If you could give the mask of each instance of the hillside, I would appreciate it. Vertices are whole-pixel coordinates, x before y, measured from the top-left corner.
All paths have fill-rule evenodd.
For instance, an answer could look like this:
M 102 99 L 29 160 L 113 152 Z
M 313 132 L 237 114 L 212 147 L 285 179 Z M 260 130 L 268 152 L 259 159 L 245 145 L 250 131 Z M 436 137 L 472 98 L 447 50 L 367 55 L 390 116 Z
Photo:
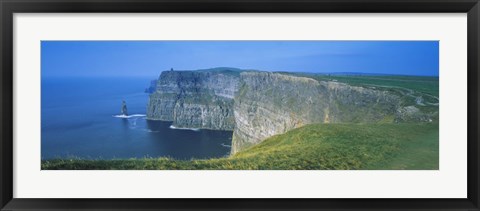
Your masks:
M 165 158 L 124 159 L 104 160 L 59 159 L 55 160 L 42 161 L 42 170 L 69 169 L 84 169 L 88 170 L 103 169 L 131 169 L 167 170 L 186 169 L 193 170 L 197 169 L 226 170 L 232 169 L 239 170 L 251 170 L 255 169 L 274 170 L 314 169 L 319 170 L 345 169 L 439 169 L 438 123 L 432 123 L 421 123 L 379 124 L 375 123 L 359 124 L 313 124 L 294 129 L 284 134 L 271 137 L 260 143 L 235 154 L 227 158 L 221 158 L 205 160 L 177 160 Z

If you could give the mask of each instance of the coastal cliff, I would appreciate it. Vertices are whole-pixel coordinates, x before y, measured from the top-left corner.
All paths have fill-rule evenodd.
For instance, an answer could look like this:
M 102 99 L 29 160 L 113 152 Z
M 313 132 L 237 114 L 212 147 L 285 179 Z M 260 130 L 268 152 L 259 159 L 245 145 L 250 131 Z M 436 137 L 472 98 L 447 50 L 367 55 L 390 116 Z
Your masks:
M 276 73 L 260 72 L 241 73 L 239 92 L 235 99 L 234 108 L 235 121 L 236 125 L 233 136 L 232 150 L 233 154 L 245 148 L 256 144 L 269 137 L 312 123 L 338 123 L 347 122 L 351 123 L 378 122 L 390 119 L 394 116 L 400 104 L 400 98 L 385 91 L 380 91 L 358 87 L 336 82 L 318 81 L 310 78 L 285 75 Z
M 164 71 L 157 81 L 156 90 L 151 94 L 147 110 L 147 118 L 153 120 L 173 121 L 173 126 L 181 128 L 201 128 L 217 130 L 233 130 L 231 155 L 244 149 L 257 144 L 272 136 L 282 134 L 305 125 L 319 123 L 388 123 L 411 122 L 430 122 L 438 119 L 438 97 L 434 106 L 426 106 L 427 102 L 420 96 L 414 96 L 412 92 L 398 87 L 368 86 L 353 85 L 332 80 L 320 80 L 313 77 L 294 75 L 286 73 L 277 73 L 254 71 Z
M 190 71 L 163 71 L 157 81 L 156 90 L 150 95 L 150 99 L 147 108 L 147 118 L 153 120 L 173 121 L 173 126 L 181 128 L 201 128 L 217 130 L 234 130 L 233 103 L 234 95 L 238 85 L 239 75 L 234 73 L 222 72 Z

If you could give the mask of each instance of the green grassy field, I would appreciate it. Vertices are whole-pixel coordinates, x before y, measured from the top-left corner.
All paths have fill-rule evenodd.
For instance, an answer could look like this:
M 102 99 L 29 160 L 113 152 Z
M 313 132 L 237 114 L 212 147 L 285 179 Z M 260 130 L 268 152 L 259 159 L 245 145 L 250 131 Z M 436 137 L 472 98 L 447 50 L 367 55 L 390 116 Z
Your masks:
M 223 158 L 200 160 L 177 160 L 166 158 L 155 158 L 104 160 L 63 159 L 43 161 L 41 165 L 43 170 L 67 169 L 80 169 L 91 170 L 95 169 L 162 170 L 174 170 L 178 169 L 197 170 L 252 170 L 256 169 L 269 170 L 330 170 L 334 169 L 347 170 L 374 169 L 378 170 L 417 169 L 425 169 L 434 170 L 439 168 L 439 147 L 438 142 L 439 130 L 438 123 L 403 123 L 401 124 L 314 124 L 295 129 L 284 134 L 271 137 L 261 143 L 227 158 Z

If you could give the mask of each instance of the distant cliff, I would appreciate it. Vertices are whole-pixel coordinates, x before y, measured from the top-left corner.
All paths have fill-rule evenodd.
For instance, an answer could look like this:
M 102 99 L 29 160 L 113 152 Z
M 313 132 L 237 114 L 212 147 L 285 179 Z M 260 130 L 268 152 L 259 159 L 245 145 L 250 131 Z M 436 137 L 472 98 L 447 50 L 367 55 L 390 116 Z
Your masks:
M 155 92 L 157 83 L 157 80 L 153 80 L 150 82 L 150 86 L 147 88 L 146 88 L 144 92 L 146 93 L 150 93 L 150 94 L 154 92 Z
M 157 82 L 156 90 L 150 95 L 150 99 L 147 108 L 147 118 L 154 120 L 173 121 L 173 126 L 184 128 L 202 128 L 218 130 L 234 130 L 233 103 L 233 98 L 238 85 L 239 77 L 239 73 L 221 72 L 195 71 L 163 71 Z

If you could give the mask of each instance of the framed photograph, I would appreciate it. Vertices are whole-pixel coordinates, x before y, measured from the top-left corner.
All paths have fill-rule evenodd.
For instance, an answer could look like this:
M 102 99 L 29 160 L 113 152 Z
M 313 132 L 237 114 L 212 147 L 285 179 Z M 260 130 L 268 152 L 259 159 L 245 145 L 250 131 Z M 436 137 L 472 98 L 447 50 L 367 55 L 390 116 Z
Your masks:
M 144 1 L 120 0 L 69 1 L 61 0 L 17 1 L 1 0 L 1 105 L 0 204 L 2 210 L 116 210 L 120 209 L 189 210 L 300 210 L 304 209 L 345 210 L 367 209 L 398 210 L 479 210 L 478 90 L 479 86 L 479 5 L 477 0 L 380 1 L 362 0 L 322 1 L 263 0 L 253 1 L 179 0 L 148 0 Z

